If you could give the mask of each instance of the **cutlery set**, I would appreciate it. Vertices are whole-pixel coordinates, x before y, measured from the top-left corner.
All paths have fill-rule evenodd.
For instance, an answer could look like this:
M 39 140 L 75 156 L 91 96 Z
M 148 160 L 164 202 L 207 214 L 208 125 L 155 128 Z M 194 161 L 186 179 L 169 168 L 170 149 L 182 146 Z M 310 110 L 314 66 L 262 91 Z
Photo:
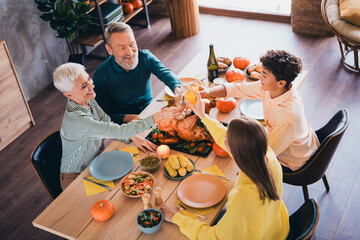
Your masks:
M 201 170 L 195 169 L 195 171 L 200 173 L 207 174 L 208 174 L 219 177 L 221 179 L 225 180 L 230 181 L 230 178 L 229 178 L 222 176 L 206 172 Z
M 86 177 L 82 178 L 87 181 L 95 184 L 108 190 L 111 191 L 112 189 L 108 186 L 104 184 L 96 182 Z
M 196 212 L 191 210 L 192 209 L 189 209 L 185 207 L 181 204 L 180 203 L 176 203 L 177 208 L 180 210 L 185 210 L 198 216 L 205 220 L 207 219 L 207 217 Z

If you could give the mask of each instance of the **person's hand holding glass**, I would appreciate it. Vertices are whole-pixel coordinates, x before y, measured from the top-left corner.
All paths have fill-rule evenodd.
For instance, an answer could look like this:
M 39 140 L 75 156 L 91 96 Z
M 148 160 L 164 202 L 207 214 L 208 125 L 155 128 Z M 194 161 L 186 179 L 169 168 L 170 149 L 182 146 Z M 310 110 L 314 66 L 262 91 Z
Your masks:
M 185 102 L 184 96 L 187 91 L 189 90 L 189 86 L 185 85 L 182 86 L 175 89 L 175 91 L 174 96 L 175 94 L 175 105 L 179 107 L 182 106 L 184 106 Z M 183 119 L 185 117 L 186 113 L 185 108 L 184 111 L 177 117 L 175 118 L 179 119 Z

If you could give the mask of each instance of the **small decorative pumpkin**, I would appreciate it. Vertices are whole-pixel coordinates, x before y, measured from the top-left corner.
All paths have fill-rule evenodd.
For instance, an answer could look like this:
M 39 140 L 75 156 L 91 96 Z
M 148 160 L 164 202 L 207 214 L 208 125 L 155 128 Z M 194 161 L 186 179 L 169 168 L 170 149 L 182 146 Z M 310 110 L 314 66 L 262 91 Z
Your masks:
M 250 60 L 248 58 L 244 57 L 235 57 L 233 61 L 233 63 L 235 67 L 235 68 L 244 69 L 249 66 L 250 62 Z
M 141 8 L 143 6 L 143 2 L 140 0 L 132 0 L 131 3 L 135 9 Z
M 221 112 L 226 113 L 230 112 L 234 110 L 237 104 L 236 101 L 233 97 L 226 99 L 222 98 L 218 99 L 216 103 L 216 108 Z
M 228 157 L 229 155 L 229 153 L 227 152 L 217 144 L 215 143 L 217 142 L 214 142 L 212 148 L 214 152 L 217 156 L 224 157 Z
M 112 202 L 107 200 L 100 200 L 94 204 L 91 210 L 91 214 L 94 219 L 98 221 L 105 221 L 109 219 L 114 213 L 114 206 Z
M 123 3 L 122 5 L 123 11 L 125 14 L 129 14 L 129 13 L 133 12 L 134 8 L 134 6 L 130 3 Z
M 243 81 L 245 77 L 245 75 L 243 71 L 239 69 L 230 69 L 227 71 L 225 76 L 227 81 L 230 82 L 239 81 Z

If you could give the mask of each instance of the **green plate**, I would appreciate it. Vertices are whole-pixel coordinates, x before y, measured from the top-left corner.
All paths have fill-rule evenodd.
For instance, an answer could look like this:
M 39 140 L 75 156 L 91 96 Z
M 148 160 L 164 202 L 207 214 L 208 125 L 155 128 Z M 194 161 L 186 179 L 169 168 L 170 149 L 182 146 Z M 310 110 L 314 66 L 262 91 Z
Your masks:
M 180 176 L 179 174 L 175 177 L 171 177 L 167 171 L 164 165 L 163 169 L 164 175 L 168 178 L 174 180 L 181 180 L 186 178 L 192 175 L 195 170 L 195 166 L 196 167 L 194 162 L 190 159 L 189 159 L 192 164 L 194 165 L 194 169 L 190 172 L 186 172 L 188 173 L 184 176 Z

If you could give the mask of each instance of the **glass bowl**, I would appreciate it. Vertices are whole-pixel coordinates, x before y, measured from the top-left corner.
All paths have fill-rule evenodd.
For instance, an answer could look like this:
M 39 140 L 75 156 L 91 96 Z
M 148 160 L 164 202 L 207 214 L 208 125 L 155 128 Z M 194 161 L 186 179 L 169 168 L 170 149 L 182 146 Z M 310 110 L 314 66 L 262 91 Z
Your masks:
M 139 160 L 139 164 L 142 171 L 151 172 L 152 172 L 158 169 L 160 165 L 161 161 L 161 160 L 160 156 L 156 153 L 155 152 L 151 152 L 147 154 L 144 157 Z

